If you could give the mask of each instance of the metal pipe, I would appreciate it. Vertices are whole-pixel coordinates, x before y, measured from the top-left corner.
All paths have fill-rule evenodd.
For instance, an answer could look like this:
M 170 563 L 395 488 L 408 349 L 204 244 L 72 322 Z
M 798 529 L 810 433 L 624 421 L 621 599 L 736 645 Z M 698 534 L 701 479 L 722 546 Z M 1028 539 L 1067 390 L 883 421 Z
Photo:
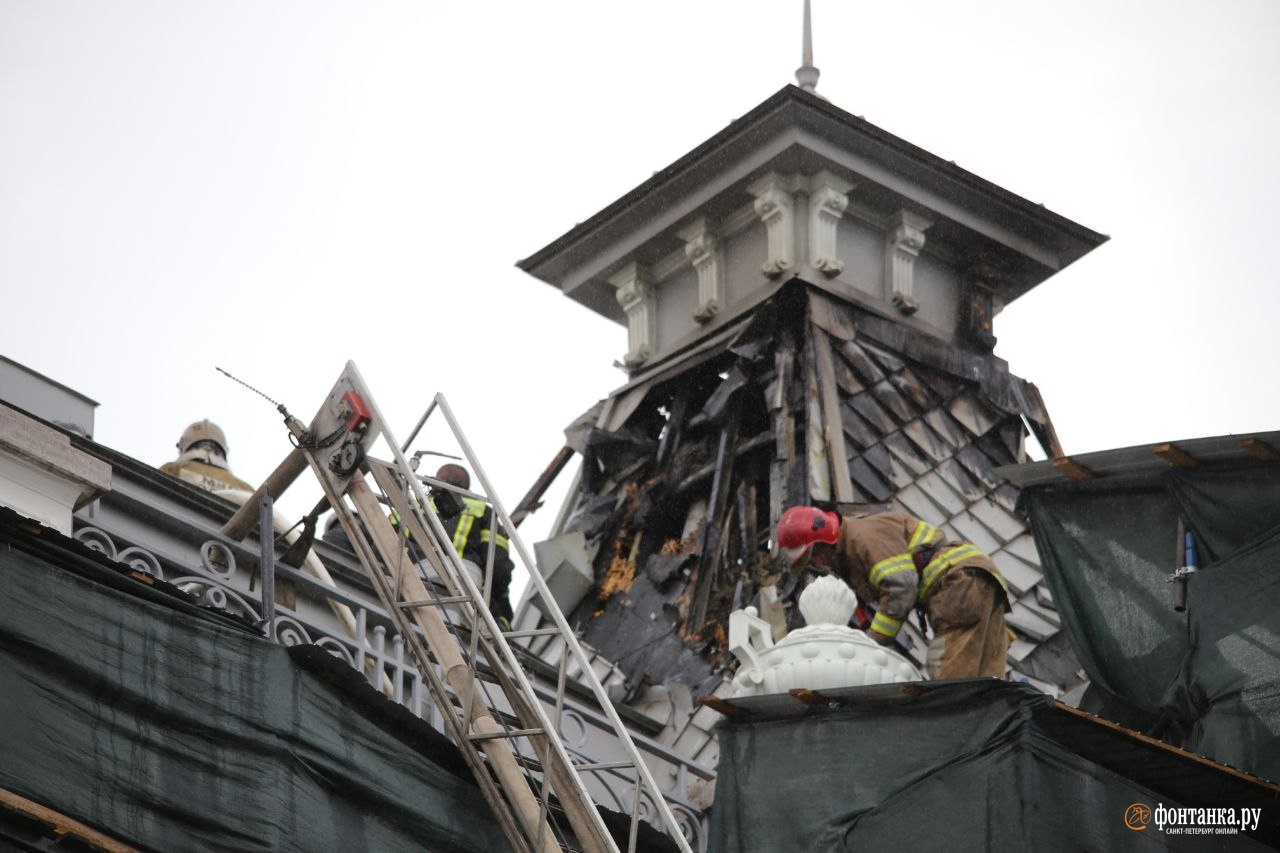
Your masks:
M 437 400 L 433 399 L 404 443 L 400 450 L 401 454 L 406 453 L 432 413 L 433 413 L 437 405 Z
M 255 521 L 255 512 L 257 504 L 266 492 L 279 497 L 292 485 L 307 467 L 307 460 L 301 449 L 295 447 L 268 477 L 264 482 L 221 529 L 221 534 L 234 541 L 242 541 L 252 529 Z
M 261 490 L 259 523 L 260 527 L 260 561 L 259 565 L 262 581 L 262 623 L 268 638 L 273 637 L 272 625 L 274 620 L 275 600 L 275 577 L 273 503 L 269 489 L 264 486 Z

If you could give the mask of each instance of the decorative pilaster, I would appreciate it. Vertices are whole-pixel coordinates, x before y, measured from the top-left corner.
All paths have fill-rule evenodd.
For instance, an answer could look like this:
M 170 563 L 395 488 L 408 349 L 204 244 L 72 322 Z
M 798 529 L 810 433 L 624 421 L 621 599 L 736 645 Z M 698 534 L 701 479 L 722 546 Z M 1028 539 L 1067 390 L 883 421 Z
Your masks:
M 626 314 L 628 322 L 628 350 L 623 363 L 628 367 L 638 366 L 652 356 L 656 348 L 656 303 L 655 292 L 646 267 L 632 262 L 610 278 L 608 282 L 617 288 L 616 298 Z
M 925 243 L 925 231 L 931 225 L 931 221 L 907 211 L 900 211 L 893 219 L 887 236 L 885 253 L 886 263 L 885 277 L 889 300 L 901 312 L 907 315 L 914 314 L 919 306 L 913 295 L 913 269 L 914 261 Z
M 809 260 L 811 265 L 828 277 L 834 277 L 843 270 L 844 264 L 838 257 L 837 230 L 838 224 L 849 203 L 848 194 L 853 188 L 853 184 L 823 170 L 812 176 L 809 181 L 810 214 L 809 231 Z
M 677 233 L 686 243 L 685 251 L 698 276 L 698 302 L 693 315 L 698 323 L 707 323 L 724 307 L 726 299 L 725 266 L 723 251 L 718 237 L 705 218 L 700 218 Z
M 795 235 L 794 216 L 794 181 L 785 176 L 770 172 L 747 188 L 756 199 L 753 207 L 767 228 L 768 256 L 761 268 L 763 273 L 771 278 L 778 278 L 794 266 Z

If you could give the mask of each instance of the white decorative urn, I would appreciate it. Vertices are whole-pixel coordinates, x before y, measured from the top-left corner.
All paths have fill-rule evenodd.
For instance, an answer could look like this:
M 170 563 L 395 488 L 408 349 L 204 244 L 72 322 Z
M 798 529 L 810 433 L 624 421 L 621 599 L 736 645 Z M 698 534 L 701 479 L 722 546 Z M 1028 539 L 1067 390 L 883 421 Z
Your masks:
M 816 690 L 924 680 L 924 675 L 896 651 L 878 644 L 861 631 L 847 627 L 856 605 L 855 593 L 842 581 L 829 575 L 818 578 L 801 593 L 798 606 L 807 625 L 790 633 L 778 643 L 774 644 L 769 624 L 760 618 L 754 607 L 733 611 L 729 623 L 729 650 L 741 663 L 733 682 L 738 696 L 784 693 L 797 688 Z

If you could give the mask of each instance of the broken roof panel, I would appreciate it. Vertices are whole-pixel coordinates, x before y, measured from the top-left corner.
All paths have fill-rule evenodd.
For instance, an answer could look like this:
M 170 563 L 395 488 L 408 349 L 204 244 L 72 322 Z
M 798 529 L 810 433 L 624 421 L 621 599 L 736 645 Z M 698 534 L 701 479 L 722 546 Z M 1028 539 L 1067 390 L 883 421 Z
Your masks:
M 1012 499 L 992 470 L 1017 459 L 1004 435 L 1023 432 L 1023 412 L 1008 413 L 987 399 L 984 388 L 1008 386 L 1000 362 L 957 358 L 932 349 L 927 364 L 882 342 L 871 346 L 832 337 L 830 329 L 854 329 L 866 314 L 857 305 L 836 303 L 799 281 L 756 309 L 773 313 L 770 320 L 753 319 L 748 326 L 771 330 L 763 339 L 773 351 L 689 364 L 683 375 L 677 362 L 666 365 L 671 381 L 652 388 L 630 418 L 617 428 L 628 440 L 598 443 L 623 457 L 609 460 L 611 469 L 630 472 L 614 486 L 598 482 L 577 498 L 585 506 L 607 497 L 589 489 L 627 490 L 602 528 L 594 569 L 597 587 L 571 614 L 586 640 L 619 664 L 631 684 L 683 682 L 696 692 L 711 692 L 725 662 L 725 626 L 730 610 L 752 603 L 767 611 L 766 590 L 781 606 L 774 622 L 795 622 L 795 599 L 804 582 L 777 565 L 769 550 L 772 531 L 782 507 L 814 501 L 813 483 L 829 482 L 852 502 L 896 506 L 941 526 L 951 538 L 972 541 L 1010 571 L 1013 590 L 1024 595 L 1041 581 L 1033 545 L 1028 556 L 1021 542 L 1030 541 L 1022 521 L 1003 504 Z M 670 435 L 676 443 L 668 469 L 656 465 L 658 437 L 645 430 L 672 429 L 669 419 L 652 417 L 649 407 L 675 413 L 672 394 L 688 394 L 688 413 L 701 411 L 730 376 L 735 390 L 723 400 L 724 423 L 693 416 Z M 1057 632 L 1056 623 L 1025 604 L 1011 622 L 1032 645 Z M 679 573 L 650 571 L 652 557 L 660 551 L 670 564 L 684 566 Z M 821 308 L 823 324 L 807 322 L 806 303 Z M 961 377 L 936 365 L 979 365 Z M 831 444 L 811 454 L 805 444 L 815 440 Z M 750 438 L 763 428 L 767 441 L 756 448 Z M 840 424 L 841 443 L 829 436 L 832 424 Z M 821 364 L 829 354 L 831 371 L 822 377 Z M 704 473 L 695 483 L 688 474 L 696 470 Z

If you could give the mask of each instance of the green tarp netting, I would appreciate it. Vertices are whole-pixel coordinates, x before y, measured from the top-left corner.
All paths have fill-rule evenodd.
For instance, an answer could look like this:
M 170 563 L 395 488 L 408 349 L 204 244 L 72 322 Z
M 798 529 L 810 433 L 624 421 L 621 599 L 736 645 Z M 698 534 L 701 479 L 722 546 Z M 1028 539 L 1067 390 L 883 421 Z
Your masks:
M 1049 697 L 1026 686 L 991 680 L 946 682 L 907 702 L 886 701 L 879 695 L 852 707 L 816 708 L 798 718 L 727 721 L 718 726 L 720 757 L 709 850 L 719 852 L 864 850 L 1047 851 L 1269 849 L 1249 836 L 1180 836 L 1126 827 L 1125 814 L 1134 803 L 1170 807 L 1176 804 L 1066 748 L 1038 726 L 1035 713 L 1053 704 Z M 841 694 L 856 697 L 862 687 Z
M 1094 688 L 1086 707 L 1133 728 L 1164 735 L 1184 747 L 1224 763 L 1273 780 L 1280 779 L 1280 464 L 1208 470 L 1173 470 L 1154 477 L 1124 481 L 1104 480 L 1026 490 L 1022 498 L 1058 611 Z M 1176 566 L 1179 518 L 1196 540 L 1200 570 L 1189 579 L 1187 612 L 1174 612 L 1168 578 Z
M 72 546 L 20 552 L 0 541 L 0 786 L 86 823 L 121 840 L 157 851 L 257 850 L 336 851 L 375 850 L 488 851 L 509 847 L 477 787 L 445 767 L 458 759 L 444 751 L 419 721 L 401 720 L 343 680 L 358 674 L 315 649 L 287 650 L 210 613 L 141 585 Z M 320 656 L 304 669 L 298 659 Z

